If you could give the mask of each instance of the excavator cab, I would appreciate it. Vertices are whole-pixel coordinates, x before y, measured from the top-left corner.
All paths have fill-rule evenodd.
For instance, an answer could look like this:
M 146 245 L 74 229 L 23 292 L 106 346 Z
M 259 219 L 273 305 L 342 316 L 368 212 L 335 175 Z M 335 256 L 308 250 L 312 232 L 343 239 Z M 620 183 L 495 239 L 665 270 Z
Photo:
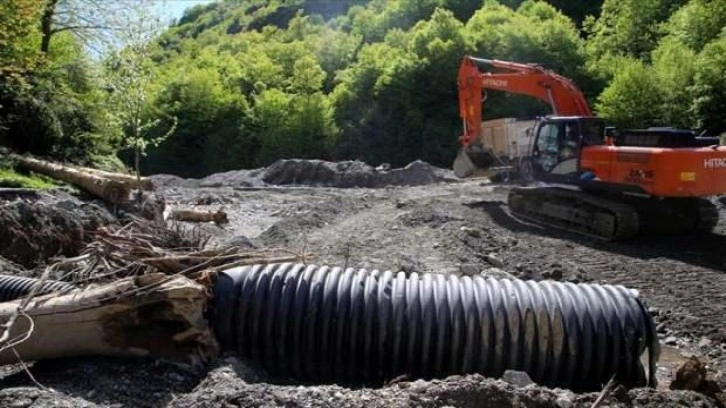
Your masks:
M 573 82 L 537 65 L 477 58 L 465 55 L 460 66 L 458 78 L 459 96 L 459 111 L 463 126 L 463 133 L 460 137 L 461 148 L 453 165 L 454 173 L 461 178 L 486 175 L 490 176 L 515 169 L 522 164 L 531 164 L 534 178 L 546 179 L 552 175 L 558 177 L 577 172 L 579 151 L 584 133 L 589 135 L 592 125 L 588 121 L 593 115 L 584 97 Z M 532 158 L 532 145 L 526 153 L 517 146 L 512 149 L 516 136 L 512 139 L 507 135 L 506 142 L 510 149 L 503 161 L 500 146 L 490 140 L 484 141 L 483 115 L 486 90 L 514 93 L 531 96 L 549 104 L 555 116 L 539 120 L 534 131 L 536 158 Z M 599 133 L 601 142 L 603 133 Z
M 525 167 L 530 169 L 532 179 L 548 182 L 575 183 L 582 179 L 586 171 L 582 170 L 580 164 L 581 152 L 589 146 L 605 145 L 605 124 L 601 119 L 594 117 L 548 117 L 538 121 L 534 129 L 530 156 L 523 159 L 531 162 Z

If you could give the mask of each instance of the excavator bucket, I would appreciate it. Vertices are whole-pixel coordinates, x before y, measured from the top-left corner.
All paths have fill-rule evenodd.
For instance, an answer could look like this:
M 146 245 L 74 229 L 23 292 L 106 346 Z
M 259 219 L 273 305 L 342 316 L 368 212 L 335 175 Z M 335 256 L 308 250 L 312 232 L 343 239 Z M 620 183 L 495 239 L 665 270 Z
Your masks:
M 464 148 L 460 148 L 456 158 L 453 164 L 453 170 L 456 176 L 460 178 L 489 177 L 501 172 L 503 169 L 496 156 L 492 153 L 491 149 L 485 147 L 478 143 L 476 143 Z

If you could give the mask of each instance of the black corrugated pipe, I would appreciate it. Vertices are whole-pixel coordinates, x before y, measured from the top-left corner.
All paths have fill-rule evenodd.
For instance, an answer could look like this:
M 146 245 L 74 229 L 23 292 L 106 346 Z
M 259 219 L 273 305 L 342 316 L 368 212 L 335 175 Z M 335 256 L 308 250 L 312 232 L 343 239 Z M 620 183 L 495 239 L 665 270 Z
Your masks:
M 272 264 L 238 267 L 221 273 L 216 282 L 211 316 L 216 334 L 223 348 L 260 363 L 272 373 L 307 381 L 333 381 L 345 383 L 379 383 L 406 373 L 411 379 L 443 377 L 454 374 L 477 373 L 498 378 L 507 369 L 525 371 L 538 384 L 581 391 L 598 390 L 614 375 L 619 383 L 628 386 L 655 386 L 655 364 L 660 351 L 651 316 L 635 293 L 621 286 L 489 279 L 436 274 L 410 274 L 360 270 L 300 264 Z M 647 350 L 650 362 L 647 376 L 639 357 Z
M 30 293 L 33 287 L 39 280 L 35 278 L 31 278 L 7 275 L 0 275 L 0 302 L 5 302 L 14 300 L 25 296 Z M 60 291 L 73 289 L 75 286 L 67 282 L 55 281 L 45 281 L 39 291 L 38 294 L 45 294 L 56 291 Z

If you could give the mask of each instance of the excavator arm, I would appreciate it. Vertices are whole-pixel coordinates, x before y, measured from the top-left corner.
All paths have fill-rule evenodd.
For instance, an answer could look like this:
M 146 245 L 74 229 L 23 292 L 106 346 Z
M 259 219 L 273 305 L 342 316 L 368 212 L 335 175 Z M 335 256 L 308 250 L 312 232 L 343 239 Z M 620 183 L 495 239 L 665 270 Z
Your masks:
M 584 95 L 572 81 L 538 65 L 517 63 L 504 61 L 474 58 L 466 55 L 461 62 L 458 77 L 460 115 L 463 121 L 463 135 L 459 138 L 464 148 L 468 147 L 479 137 L 483 115 L 483 93 L 485 89 L 497 90 L 515 94 L 527 95 L 541 100 L 550 105 L 555 115 L 566 116 L 580 116 L 589 117 L 593 115 Z M 479 69 L 483 66 L 494 68 L 494 72 L 483 72 Z

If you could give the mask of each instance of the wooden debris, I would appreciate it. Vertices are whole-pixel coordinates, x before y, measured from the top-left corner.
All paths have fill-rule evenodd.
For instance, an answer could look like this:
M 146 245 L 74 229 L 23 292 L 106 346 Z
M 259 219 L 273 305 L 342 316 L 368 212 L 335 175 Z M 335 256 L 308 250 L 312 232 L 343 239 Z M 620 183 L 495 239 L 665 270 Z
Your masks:
M 78 170 L 100 176 L 108 179 L 117 181 L 128 184 L 133 188 L 140 188 L 146 191 L 154 191 L 154 185 L 150 178 L 144 177 L 140 177 L 140 183 L 136 176 L 124 173 L 112 172 L 86 167 L 75 166 Z
M 182 276 L 170 277 L 158 273 L 137 277 L 130 277 L 100 286 L 75 291 L 64 295 L 52 294 L 32 299 L 10 329 L 10 339 L 25 339 L 15 343 L 14 347 L 5 347 L 0 354 L 0 364 L 18 363 L 13 348 L 24 362 L 55 358 L 93 355 L 104 356 L 151 356 L 196 366 L 204 364 L 217 354 L 217 344 L 203 314 L 208 300 L 208 288 Z M 18 311 L 19 301 L 0 303 L 0 321 L 7 321 Z
M 251 251 L 233 246 L 209 249 L 204 248 L 208 238 L 192 230 L 174 229 L 143 223 L 133 223 L 115 231 L 104 228 L 92 233 L 94 237 L 78 257 L 63 261 L 63 271 L 70 274 L 77 282 L 105 282 L 121 277 L 159 272 L 171 275 L 182 274 L 188 277 L 199 278 L 204 274 L 238 266 L 260 263 L 293 262 L 304 260 L 304 256 L 282 251 L 267 250 Z
M 23 156 L 12 154 L 11 158 L 17 161 L 20 166 L 27 170 L 46 175 L 53 178 L 72 184 L 91 194 L 101 198 L 108 202 L 115 204 L 120 204 L 128 199 L 132 188 L 129 183 L 123 182 L 102 177 L 96 174 L 85 172 L 69 166 L 58 164 Z
M 177 210 L 170 212 L 169 219 L 178 221 L 197 222 L 213 222 L 218 225 L 224 224 L 229 222 L 227 213 L 220 208 L 215 212 L 211 212 L 192 210 Z
M 175 224 L 170 227 L 135 221 L 116 229 L 103 228 L 92 233 L 93 239 L 80 256 L 59 260 L 45 269 L 41 280 L 60 275 L 72 280 L 81 288 L 68 293 L 59 293 L 37 296 L 37 288 L 26 297 L 12 302 L 0 303 L 0 364 L 79 356 L 149 356 L 197 366 L 203 365 L 217 354 L 218 348 L 214 335 L 204 316 L 212 291 L 215 273 L 241 265 L 305 261 L 304 257 L 282 252 L 265 251 L 247 252 L 235 247 L 205 249 L 208 238 Z

